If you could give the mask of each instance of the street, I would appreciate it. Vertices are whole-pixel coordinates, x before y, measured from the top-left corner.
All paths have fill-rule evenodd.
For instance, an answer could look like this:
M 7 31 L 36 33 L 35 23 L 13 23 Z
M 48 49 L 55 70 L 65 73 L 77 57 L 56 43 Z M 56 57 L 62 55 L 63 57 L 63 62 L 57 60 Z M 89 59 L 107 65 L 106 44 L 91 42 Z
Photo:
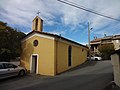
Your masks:
M 0 80 L 0 90 L 103 90 L 113 79 L 113 71 L 111 63 L 108 59 L 107 61 L 88 61 L 84 64 L 81 65 L 77 67 L 67 71 L 67 72 L 62 73 L 53 77 L 47 76 L 42 76 L 33 74 L 29 74 L 24 77 L 14 77 L 6 79 Z

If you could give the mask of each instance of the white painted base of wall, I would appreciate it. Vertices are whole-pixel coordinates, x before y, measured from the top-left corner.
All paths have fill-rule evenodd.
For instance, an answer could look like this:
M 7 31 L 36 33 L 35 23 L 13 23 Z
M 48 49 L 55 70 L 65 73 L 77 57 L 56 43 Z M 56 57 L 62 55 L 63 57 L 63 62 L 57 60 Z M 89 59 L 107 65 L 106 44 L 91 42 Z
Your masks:
M 114 54 L 112 55 L 111 56 L 111 62 L 113 66 L 114 76 L 114 80 L 117 86 L 118 85 L 120 88 L 120 62 L 119 58 L 120 60 L 119 55 L 115 54 Z

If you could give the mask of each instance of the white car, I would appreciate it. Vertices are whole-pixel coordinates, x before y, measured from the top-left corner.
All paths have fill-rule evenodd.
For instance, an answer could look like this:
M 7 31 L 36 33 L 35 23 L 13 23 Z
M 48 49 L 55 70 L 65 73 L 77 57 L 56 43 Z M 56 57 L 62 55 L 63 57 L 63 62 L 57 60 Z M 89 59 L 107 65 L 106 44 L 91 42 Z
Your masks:
M 98 56 L 91 56 L 91 60 L 95 60 L 98 61 L 102 60 L 102 58 Z
M 0 62 L 0 79 L 1 79 L 5 78 L 19 75 L 20 76 L 24 76 L 26 73 L 26 69 L 22 67 L 18 66 L 8 62 Z

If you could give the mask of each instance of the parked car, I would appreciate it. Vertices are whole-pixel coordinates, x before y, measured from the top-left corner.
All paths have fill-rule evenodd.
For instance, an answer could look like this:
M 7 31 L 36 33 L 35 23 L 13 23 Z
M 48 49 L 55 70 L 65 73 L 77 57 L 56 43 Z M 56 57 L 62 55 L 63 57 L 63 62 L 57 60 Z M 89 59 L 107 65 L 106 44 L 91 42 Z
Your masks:
M 20 76 L 24 76 L 26 73 L 26 69 L 22 67 L 18 66 L 8 62 L 0 62 L 0 79 L 10 77 L 19 75 Z
M 95 60 L 98 61 L 102 60 L 102 58 L 98 56 L 91 56 L 91 60 Z

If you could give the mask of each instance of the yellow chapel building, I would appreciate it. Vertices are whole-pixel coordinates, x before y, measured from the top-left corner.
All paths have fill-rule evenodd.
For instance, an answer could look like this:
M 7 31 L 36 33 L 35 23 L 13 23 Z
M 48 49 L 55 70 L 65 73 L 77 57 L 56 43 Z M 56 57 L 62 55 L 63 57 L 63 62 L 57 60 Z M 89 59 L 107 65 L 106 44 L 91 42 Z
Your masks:
M 87 53 L 88 49 L 87 47 L 83 45 L 58 35 L 45 32 L 43 32 L 43 20 L 37 16 L 36 16 L 34 20 L 33 19 L 32 31 L 25 36 L 21 42 L 22 42 L 22 51 L 21 58 L 20 63 L 21 61 L 21 66 L 25 67 L 30 73 L 34 73 L 42 75 L 46 75 L 55 76 L 55 75 L 65 71 L 79 65 L 83 63 L 87 60 Z

